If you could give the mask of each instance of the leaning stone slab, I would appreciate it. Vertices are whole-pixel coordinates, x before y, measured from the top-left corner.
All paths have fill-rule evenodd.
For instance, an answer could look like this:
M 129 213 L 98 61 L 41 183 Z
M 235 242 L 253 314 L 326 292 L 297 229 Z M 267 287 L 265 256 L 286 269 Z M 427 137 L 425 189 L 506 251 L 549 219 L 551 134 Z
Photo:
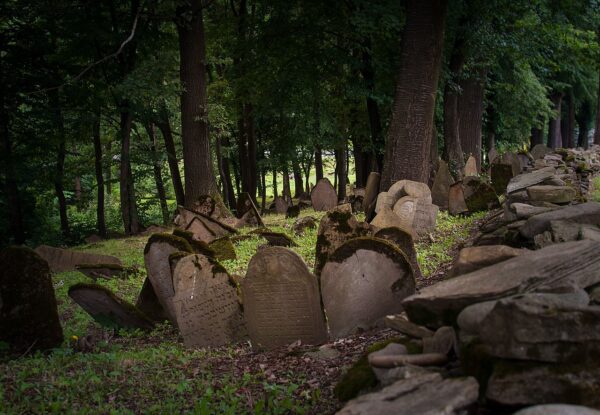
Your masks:
M 241 284 L 243 298 L 245 319 L 248 331 L 253 347 L 271 349 L 289 344 L 299 340 L 305 344 L 320 344 L 326 341 L 327 337 L 325 321 L 320 301 L 317 277 L 311 274 L 301 257 L 291 250 L 281 247 L 267 247 L 259 251 L 250 261 L 246 275 Z
M 151 284 L 148 278 L 146 277 L 135 304 L 136 308 L 142 312 L 147 318 L 156 323 L 161 323 L 169 320 L 169 318 L 157 297 Z
M 294 247 L 298 245 L 293 239 L 284 233 L 278 232 L 274 232 L 266 231 L 259 233 L 263 238 L 267 240 L 268 244 L 271 246 Z
M 70 286 L 68 295 L 102 326 L 114 328 L 151 330 L 155 325 L 133 305 L 120 298 L 107 288 L 97 284 L 88 284 L 81 283 Z
M 76 270 L 76 266 L 82 264 L 97 264 L 122 265 L 120 259 L 112 256 L 81 252 L 68 249 L 57 248 L 45 245 L 41 245 L 35 249 L 36 253 L 48 262 L 51 272 L 56 273 Z
M 548 202 L 558 204 L 568 203 L 574 200 L 576 193 L 574 188 L 567 186 L 539 185 L 531 186 L 527 189 L 529 199 L 533 202 Z
M 468 212 L 468 208 L 465 201 L 464 192 L 464 188 L 462 182 L 458 182 L 450 186 L 448 197 L 448 210 L 451 215 L 457 215 Z
M 581 204 L 569 206 L 564 208 L 536 215 L 529 218 L 519 231 L 522 236 L 526 238 L 531 239 L 536 235 L 549 230 L 550 222 L 554 220 L 567 220 L 582 224 L 600 225 L 600 203 L 594 202 L 589 202 Z
M 430 330 L 425 327 L 417 325 L 413 323 L 406 319 L 405 315 L 401 314 L 387 315 L 384 322 L 386 327 L 397 331 L 407 336 L 421 339 L 434 336 L 434 332 Z
M 240 300 L 237 293 L 235 284 L 226 271 L 216 260 L 199 254 L 184 257 L 178 264 L 174 273 L 175 295 L 173 301 L 178 327 L 184 339 L 184 344 L 190 348 L 214 346 L 219 346 L 238 342 L 246 337 L 246 332 Z
M 506 193 L 510 194 L 519 190 L 522 190 L 534 185 L 541 183 L 555 175 L 556 171 L 555 167 L 546 167 L 539 170 L 531 172 L 521 174 L 511 179 L 507 187 Z
M 460 252 L 457 259 L 453 265 L 450 272 L 450 276 L 454 277 L 472 272 L 485 267 L 501 262 L 528 252 L 527 250 L 518 249 L 503 245 L 487 245 L 481 246 L 463 248 Z
M 511 208 L 515 213 L 518 219 L 527 219 L 533 216 L 543 213 L 549 212 L 558 208 L 542 207 L 538 207 L 523 203 L 512 203 Z
M 508 185 L 510 181 L 514 176 L 513 172 L 513 168 L 510 164 L 493 163 L 490 169 L 491 183 L 494 189 L 497 194 L 504 194 Z
M 334 208 L 338 204 L 337 195 L 336 191 L 331 183 L 327 178 L 322 178 L 324 179 L 319 180 L 311 192 L 311 199 L 312 205 L 315 211 L 327 211 Z
M 551 149 L 543 144 L 537 144 L 531 149 L 530 153 L 534 160 L 541 159 L 543 159 L 545 155 L 551 153 L 552 151 Z
M 169 234 L 154 234 L 149 238 L 144 251 L 144 259 L 148 277 L 157 296 L 169 319 L 172 323 L 176 324 L 176 316 L 172 301 L 174 291 L 172 273 L 169 258 L 171 254 L 179 251 L 193 253 L 192 247 L 185 239 Z
M 547 405 L 537 405 L 518 411 L 513 415 L 600 415 L 600 411 L 590 408 L 576 405 L 556 404 L 549 404 Z
M 237 230 L 231 226 L 212 217 L 196 211 L 180 206 L 178 206 L 178 216 L 175 222 L 181 228 L 191 232 L 194 234 L 194 239 L 209 243 L 213 240 L 225 236 L 229 236 L 237 233 Z
M 275 212 L 278 214 L 286 214 L 290 206 L 289 205 L 287 201 L 282 197 L 276 197 L 273 202 L 275 206 Z
M 414 275 L 417 280 L 423 277 L 418 261 L 412 233 L 396 227 L 388 227 L 381 229 L 374 234 L 375 237 L 386 240 L 396 245 L 407 257 L 413 270 Z
M 22 247 L 8 247 L 0 252 L 0 318 L 0 341 L 7 343 L 11 352 L 22 353 L 28 350 L 44 350 L 60 346 L 63 340 L 63 334 L 59 319 L 56 300 L 48 263 L 31 249 Z
M 236 212 L 239 219 L 238 222 L 237 227 L 248 226 L 264 226 L 264 224 L 261 216 L 249 193 L 243 191 L 238 197 L 236 208 L 237 212 Z
M 432 194 L 432 203 L 438 206 L 442 209 L 448 209 L 448 198 L 450 186 L 454 183 L 451 173 L 446 162 L 441 161 L 437 172 L 434 181 L 431 192 Z
M 76 266 L 76 270 L 82 273 L 93 280 L 95 282 L 99 278 L 109 280 L 115 277 L 121 277 L 126 275 L 127 271 L 124 267 L 120 265 L 106 264 L 80 264 Z
M 415 292 L 415 281 L 413 272 L 407 257 L 394 245 L 384 240 L 376 238 L 363 237 L 350 240 L 339 247 L 329 258 L 321 274 L 322 299 L 328 319 L 331 335 L 336 338 L 351 334 L 360 329 L 369 329 L 382 324 L 386 315 L 400 313 L 402 309 L 401 300 Z
M 402 302 L 410 320 L 417 324 L 425 325 L 429 327 L 440 327 L 444 325 L 454 325 L 457 315 L 466 307 L 472 304 L 522 293 L 533 292 L 571 284 L 581 288 L 585 288 L 600 282 L 600 244 L 593 241 L 585 240 L 554 245 L 516 257 L 488 267 L 424 288 L 420 293 L 407 298 Z
M 228 236 L 225 236 L 214 240 L 209 244 L 209 248 L 213 251 L 215 255 L 205 255 L 211 257 L 213 257 L 220 261 L 225 260 L 233 260 L 237 258 L 235 248 L 231 240 Z M 200 251 L 195 253 L 201 253 Z
M 445 415 L 458 413 L 477 401 L 479 386 L 476 380 L 471 377 L 466 378 L 444 379 L 437 373 L 421 373 L 403 380 L 398 381 L 380 391 L 360 396 L 349 402 L 336 414 L 341 415 L 412 415 L 416 414 Z
M 466 177 L 463 181 L 465 202 L 470 212 L 474 212 L 493 209 L 499 207 L 499 203 L 498 198 L 494 190 L 490 184 L 485 182 L 480 177 Z

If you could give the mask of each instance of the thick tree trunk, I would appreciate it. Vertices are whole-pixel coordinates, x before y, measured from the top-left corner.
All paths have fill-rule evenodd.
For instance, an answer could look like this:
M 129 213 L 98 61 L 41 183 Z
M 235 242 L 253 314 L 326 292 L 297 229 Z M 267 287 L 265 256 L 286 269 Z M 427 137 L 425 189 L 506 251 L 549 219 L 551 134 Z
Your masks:
M 343 201 L 346 197 L 347 170 L 346 167 L 346 152 L 345 147 L 337 148 L 334 150 L 336 163 L 336 172 L 338 180 L 337 181 L 338 186 L 337 187 L 338 201 Z
M 55 172 L 54 179 L 54 187 L 58 202 L 61 230 L 63 237 L 67 238 L 70 232 L 67 214 L 67 207 L 66 198 L 64 192 L 64 168 L 66 153 L 66 138 L 65 134 L 64 123 L 61 106 L 58 90 L 53 90 L 50 94 L 50 101 L 53 108 L 54 125 L 57 142 L 57 151 Z
M 407 0 L 406 23 L 402 39 L 399 74 L 396 86 L 395 97 L 387 138 L 384 167 L 380 187 L 384 192 L 395 182 L 402 179 L 408 179 L 427 183 L 429 174 L 429 155 L 432 136 L 435 99 L 441 65 L 447 4 L 447 0 Z
M 365 82 L 368 95 L 367 94 L 366 103 L 372 143 L 377 155 L 373 161 L 376 168 L 372 170 L 380 173 L 383 168 L 383 154 L 381 151 L 385 146 L 385 141 L 383 137 L 380 113 L 378 103 L 373 98 L 375 87 L 375 71 L 373 67 L 371 54 L 365 49 L 362 53 L 362 60 L 361 73 Z M 370 41 L 366 41 L 367 47 L 370 47 Z M 370 170 L 366 172 L 367 177 L 370 172 Z M 363 182 L 366 186 L 366 177 Z
M 561 134 L 563 147 L 568 148 L 573 148 L 575 145 L 575 139 L 574 135 L 575 131 L 575 107 L 574 98 L 572 92 L 566 96 L 566 105 L 567 103 L 566 113 L 561 118 Z
M 178 205 L 184 205 L 185 201 L 184 190 L 181 178 L 176 150 L 170 122 L 169 115 L 165 102 L 163 101 L 160 106 L 159 111 L 159 116 L 156 125 L 160 130 L 164 141 L 166 153 L 174 191 L 176 199 Z
M 491 104 L 486 107 L 487 118 L 486 130 L 486 147 L 487 155 L 491 150 L 495 149 L 495 143 L 497 120 L 498 122 L 495 108 Z M 488 163 L 490 163 L 494 160 L 488 160 Z
M 120 129 L 121 142 L 120 167 L 120 175 L 119 179 L 120 187 L 120 196 L 121 212 L 124 228 L 125 235 L 133 235 L 139 233 L 140 229 L 138 218 L 133 178 L 130 159 L 130 147 L 132 123 L 132 115 L 128 108 L 129 102 L 121 102 Z
M 292 159 L 292 166 L 295 186 L 294 197 L 296 198 L 300 197 L 300 196 L 303 191 L 303 185 L 302 174 L 299 163 L 296 159 Z
M 562 146 L 560 125 L 561 119 L 561 110 L 562 100 L 565 93 L 560 92 L 552 94 L 551 99 L 553 105 L 553 109 L 555 112 L 555 116 L 549 120 L 548 137 L 548 146 L 553 149 L 557 148 Z
M 540 144 L 544 144 L 543 134 L 543 130 L 539 128 L 535 127 L 531 127 L 531 148 L 532 148 L 536 145 Z
M 291 192 L 290 179 L 289 171 L 287 163 L 285 163 L 282 170 L 283 176 L 283 186 L 282 195 L 288 204 L 291 204 L 292 200 Z
M 224 152 L 220 144 L 220 139 L 217 139 L 217 143 L 221 158 L 221 163 L 220 168 L 221 172 L 224 192 L 224 197 L 227 202 L 228 206 L 232 209 L 236 208 L 236 200 L 231 176 L 230 165 L 230 160 L 227 153 Z M 228 137 L 223 137 L 223 143 L 228 149 L 230 145 Z
M 146 130 L 150 141 L 150 152 L 152 157 L 153 171 L 159 200 L 160 204 L 163 222 L 165 225 L 169 223 L 169 212 L 166 198 L 166 194 L 162 177 L 162 168 L 156 148 L 156 137 L 154 124 L 150 123 L 145 125 Z
M 261 170 L 261 184 L 262 182 L 261 191 L 261 207 L 263 211 L 266 210 L 266 171 L 263 167 Z
M 596 112 L 595 125 L 594 140 L 594 144 L 596 144 L 600 145 L 600 81 L 599 83 Z M 599 33 L 599 39 L 600 37 L 600 31 Z
M 459 83 L 461 87 L 462 92 L 459 98 L 458 108 L 459 120 L 459 134 L 462 150 L 465 155 L 473 155 L 477 162 L 478 169 L 481 169 L 482 153 L 482 128 L 484 105 L 485 86 L 487 73 L 487 69 L 481 69 Z
M 94 121 L 93 128 L 94 155 L 95 167 L 95 172 L 97 187 L 97 207 L 96 211 L 97 219 L 97 229 L 100 236 L 104 238 L 106 237 L 105 207 L 104 179 L 103 175 L 102 158 L 101 131 L 100 133 L 101 121 L 100 115 L 98 112 Z
M 185 205 L 189 207 L 202 195 L 214 195 L 217 191 L 215 178 L 212 167 L 209 138 L 208 123 L 205 40 L 201 0 L 191 0 L 188 5 L 177 8 L 177 26 L 180 54 L 180 79 L 183 89 L 181 96 L 181 112 L 183 153 L 185 180 Z
M 322 155 L 322 151 L 320 147 L 316 147 L 315 150 L 315 157 L 314 155 L 315 160 L 316 180 L 317 182 L 324 177 L 323 166 Z
M 579 119 L 578 122 L 579 131 L 578 136 L 578 146 L 587 149 L 589 145 L 588 142 L 588 135 L 589 131 L 588 124 L 586 121 Z

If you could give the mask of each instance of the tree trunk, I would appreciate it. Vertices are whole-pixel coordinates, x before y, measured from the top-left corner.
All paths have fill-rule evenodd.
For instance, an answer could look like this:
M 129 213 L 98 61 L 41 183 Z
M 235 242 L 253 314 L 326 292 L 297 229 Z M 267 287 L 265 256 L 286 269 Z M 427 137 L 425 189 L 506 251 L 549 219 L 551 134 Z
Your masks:
M 296 159 L 292 159 L 292 166 L 295 186 L 294 197 L 296 198 L 300 197 L 300 196 L 303 191 L 303 185 L 302 174 L 299 163 Z
M 55 174 L 54 179 L 54 186 L 56 195 L 58 200 L 60 221 L 61 225 L 61 230 L 63 237 L 67 238 L 70 232 L 67 214 L 67 205 L 64 193 L 64 166 L 66 154 L 66 139 L 63 118 L 58 90 L 53 90 L 50 94 L 50 101 L 53 107 L 54 117 L 54 121 L 58 143 Z
M 94 121 L 93 128 L 94 155 L 96 180 L 97 184 L 97 207 L 96 211 L 97 219 L 97 227 L 99 235 L 104 238 L 106 237 L 105 207 L 104 179 L 103 175 L 102 158 L 101 131 L 100 133 L 101 123 L 100 113 L 98 112 Z
M 315 160 L 316 180 L 317 182 L 324 177 L 323 166 L 322 156 L 322 152 L 321 148 L 317 146 L 315 149 Z
M 220 153 L 221 163 L 220 169 L 221 171 L 224 193 L 224 197 L 230 209 L 236 209 L 236 200 L 231 176 L 230 165 L 230 160 L 227 153 L 224 152 L 220 144 L 220 140 L 221 139 L 217 138 L 217 143 L 218 149 Z M 223 137 L 223 143 L 228 149 L 230 145 L 228 137 Z
M 263 211 L 266 210 L 266 171 L 263 167 L 261 170 L 261 180 L 262 184 L 261 189 L 261 207 Z
M 250 174 L 246 132 L 244 110 L 244 106 L 240 105 L 240 117 L 238 120 L 238 131 L 237 138 L 238 156 L 240 172 L 241 186 L 242 192 L 249 192 Z
M 578 120 L 579 133 L 578 134 L 578 146 L 587 149 L 589 145 L 588 142 L 588 135 L 589 131 L 588 124 L 587 122 L 580 120 Z
M 130 152 L 132 121 L 132 115 L 128 108 L 129 103 L 126 101 L 121 103 L 120 128 L 121 144 L 120 175 L 119 179 L 120 185 L 120 196 L 121 212 L 124 228 L 125 235 L 133 235 L 139 233 L 140 229 L 137 210 L 135 192 L 130 160 Z
M 594 140 L 594 144 L 596 144 L 600 145 L 600 81 L 599 83 L 596 112 L 595 125 Z M 599 33 L 599 39 L 600 37 L 600 31 Z
M 150 152 L 152 157 L 153 171 L 158 195 L 160 204 L 163 221 L 165 225 L 169 223 L 169 212 L 166 198 L 166 194 L 162 177 L 162 168 L 156 148 L 156 137 L 154 124 L 150 123 L 145 125 L 146 130 L 150 141 Z
M 274 168 L 272 172 L 272 180 L 273 192 L 274 198 L 276 198 L 278 197 L 278 193 L 277 174 L 277 170 Z
M 555 116 L 549 120 L 548 137 L 548 146 L 553 149 L 561 147 L 561 134 L 560 127 L 562 98 L 563 100 L 564 93 L 560 92 L 552 94 L 551 99 L 553 105 L 553 109 L 555 112 Z
M 532 148 L 536 145 L 540 144 L 544 144 L 543 135 L 543 130 L 539 128 L 535 127 L 532 127 L 531 132 L 531 148 Z
M 338 201 L 343 201 L 346 197 L 347 170 L 346 169 L 346 155 L 345 146 L 334 150 L 336 163 L 336 172 L 338 180 L 337 181 L 338 186 L 337 190 L 338 196 Z
M 465 155 L 473 155 L 477 162 L 478 171 L 481 169 L 482 153 L 482 127 L 484 106 L 485 86 L 487 74 L 487 69 L 481 69 L 460 82 L 462 92 L 459 98 L 458 108 L 459 120 L 459 134 L 462 150 Z
M 249 193 L 255 203 L 257 202 L 256 193 L 258 179 L 257 160 L 257 143 L 254 125 L 253 110 L 251 104 L 245 104 L 246 116 L 246 130 L 248 146 L 248 152 L 249 184 Z
M 106 161 L 106 197 L 110 200 L 112 192 L 112 160 L 113 156 L 112 151 L 112 138 L 109 138 L 106 144 L 106 156 L 107 154 Z
M 402 39 L 400 64 L 394 102 L 387 139 L 384 166 L 380 187 L 384 192 L 395 182 L 402 179 L 408 179 L 427 183 L 429 174 L 429 155 L 432 136 L 436 93 L 442 57 L 444 30 L 447 5 L 447 0 L 407 0 L 406 23 Z
M 367 94 L 366 103 L 370 129 L 372 145 L 376 155 L 374 158 L 376 168 L 373 171 L 381 172 L 383 165 L 383 155 L 381 151 L 385 146 L 385 142 L 383 137 L 380 113 L 378 103 L 372 98 L 375 90 L 375 71 L 373 67 L 371 54 L 365 48 L 362 53 L 362 60 L 361 73 L 366 84 Z M 370 49 L 371 43 L 368 39 L 365 46 Z M 366 179 L 363 175 L 364 181 L 364 185 L 366 185 Z M 366 173 L 367 177 L 371 171 L 367 171 Z M 370 168 L 366 170 L 372 170 Z
M 573 95 L 572 90 L 566 97 L 567 105 L 565 117 L 561 117 L 561 134 L 563 147 L 568 148 L 573 148 L 575 144 L 574 130 L 575 128 L 575 104 Z
M 290 206 L 292 201 L 291 190 L 290 182 L 289 171 L 287 163 L 285 163 L 282 170 L 283 176 L 283 186 L 282 195 L 285 201 L 286 201 Z
M 163 137 L 170 172 L 177 205 L 184 205 L 185 203 L 184 189 L 182 184 L 178 161 L 174 140 L 170 123 L 169 114 L 164 100 L 159 107 L 159 116 L 156 125 L 160 130 Z
M 177 12 L 177 27 L 180 55 L 180 80 L 184 89 L 181 95 L 181 124 L 185 180 L 185 205 L 189 207 L 202 195 L 214 195 L 217 191 L 215 178 L 212 167 L 209 138 L 208 123 L 205 39 L 201 0 L 190 0 L 189 5 L 178 7 Z

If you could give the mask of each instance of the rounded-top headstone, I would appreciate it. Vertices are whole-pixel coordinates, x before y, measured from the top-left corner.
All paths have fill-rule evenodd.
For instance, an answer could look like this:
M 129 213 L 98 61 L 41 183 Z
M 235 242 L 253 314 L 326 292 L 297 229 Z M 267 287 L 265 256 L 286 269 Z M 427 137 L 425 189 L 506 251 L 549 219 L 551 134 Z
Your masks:
M 246 336 L 246 332 L 240 300 L 237 293 L 236 286 L 225 269 L 215 259 L 199 254 L 194 254 L 186 257 L 179 261 L 175 270 L 173 281 L 175 288 L 175 295 L 173 300 L 178 326 L 187 347 L 196 347 L 219 346 L 238 342 Z
M 406 231 L 397 227 L 387 227 L 376 232 L 374 237 L 386 240 L 396 245 L 407 257 L 412 267 L 416 280 L 423 277 L 417 260 L 417 256 L 412 233 Z
M 321 274 L 321 285 L 323 302 L 327 316 L 331 335 L 336 338 L 351 334 L 359 330 L 367 330 L 381 324 L 386 315 L 400 313 L 403 309 L 401 303 L 403 299 L 415 293 L 415 279 L 408 257 L 393 244 L 382 239 L 366 237 L 352 239 L 339 247 L 330 257 Z
M 289 344 L 299 340 L 305 344 L 320 344 L 326 341 L 327 336 L 324 316 L 321 307 L 317 278 L 308 269 L 301 257 L 291 250 L 281 247 L 268 247 L 262 249 L 254 255 L 249 264 L 247 273 L 241 284 L 246 324 L 253 347 L 270 349 Z
M 57 311 L 57 305 L 48 263 L 31 249 L 22 247 L 9 247 L 0 252 L 0 262 L 2 266 L 0 270 L 0 341 L 8 343 L 11 351 L 19 353 L 28 350 L 43 350 L 60 346 L 63 340 L 63 335 Z
M 319 180 L 311 192 L 311 200 L 313 207 L 315 211 L 326 211 L 334 208 L 338 204 L 337 195 L 336 191 L 331 183 L 327 178 L 322 178 L 324 179 Z

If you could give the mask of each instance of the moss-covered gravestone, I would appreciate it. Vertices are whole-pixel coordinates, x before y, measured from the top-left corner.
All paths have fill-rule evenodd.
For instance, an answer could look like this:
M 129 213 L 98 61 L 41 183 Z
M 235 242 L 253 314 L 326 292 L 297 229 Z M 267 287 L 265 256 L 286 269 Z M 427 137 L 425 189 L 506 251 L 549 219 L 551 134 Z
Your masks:
M 0 318 L 0 342 L 6 342 L 9 346 L 11 352 L 20 353 L 29 350 L 44 350 L 60 346 L 63 340 L 63 335 L 57 311 L 57 305 L 48 263 L 32 250 L 28 248 L 18 247 L 10 247 L 0 251 Z
M 338 203 L 337 194 L 334 187 L 331 183 L 327 178 L 322 178 L 324 179 L 319 180 L 311 192 L 311 199 L 312 205 L 315 211 L 327 211 L 334 208 Z
M 494 209 L 500 206 L 500 204 L 496 193 L 490 184 L 477 177 L 466 177 L 463 181 L 465 202 L 470 212 L 474 212 Z
M 250 261 L 246 275 L 241 284 L 244 304 L 244 313 L 250 339 L 254 347 L 270 349 L 286 345 L 299 340 L 306 344 L 319 344 L 325 342 L 327 337 L 325 322 L 320 302 L 317 278 L 308 269 L 301 257 L 291 250 L 280 247 L 267 247 L 259 251 Z
M 233 260 L 237 258 L 235 248 L 230 238 L 226 236 L 216 239 L 209 244 L 209 248 L 214 252 L 214 255 L 207 255 L 205 256 L 213 257 L 220 261 L 225 260 Z
M 236 286 L 226 271 L 216 260 L 202 255 L 197 254 L 186 257 L 179 262 L 174 273 L 175 296 L 173 301 L 179 329 L 187 347 L 196 347 L 219 346 L 237 342 L 246 338 L 246 332 L 240 300 L 237 293 Z
M 465 164 L 464 171 L 464 176 L 477 176 L 479 172 L 478 171 L 476 159 L 472 155 L 470 156 L 469 156 Z
M 72 250 L 53 247 L 45 245 L 40 245 L 34 251 L 45 260 L 46 260 L 51 271 L 55 273 L 67 271 L 72 271 L 76 269 L 77 265 L 84 264 L 122 265 L 121 261 L 117 258 L 113 256 L 96 254 Z
M 144 281 L 142 288 L 139 294 L 135 305 L 140 311 L 152 321 L 156 323 L 161 323 L 170 319 L 169 318 L 157 297 L 151 283 L 147 277 Z
M 330 257 L 321 274 L 321 282 L 322 298 L 328 320 L 331 335 L 336 338 L 342 337 L 360 330 L 366 330 L 382 324 L 386 315 L 400 313 L 403 309 L 401 303 L 403 299 L 415 293 L 415 281 L 414 274 L 408 259 L 393 243 L 377 238 L 364 237 L 351 240 L 340 246 Z
M 238 232 L 231 226 L 214 218 L 192 210 L 179 206 L 178 209 L 178 213 L 175 222 L 180 228 L 190 232 L 192 232 L 194 239 L 208 243 L 212 242 L 212 240 L 225 236 L 229 236 Z
M 339 206 L 325 214 L 320 222 L 317 236 L 315 266 L 314 274 L 319 275 L 329 256 L 341 245 L 350 239 L 369 234 L 369 225 L 358 221 L 351 211 L 351 207 L 348 203 Z
M 144 259 L 148 277 L 156 295 L 172 323 L 176 324 L 176 317 L 172 302 L 174 291 L 171 268 L 169 258 L 172 253 L 180 251 L 193 253 L 192 247 L 185 239 L 169 234 L 164 233 L 162 234 L 155 234 L 150 237 L 146 245 L 144 252 Z
M 216 252 L 211 248 L 209 244 L 203 241 L 198 240 L 194 239 L 194 235 L 192 232 L 179 229 L 173 229 L 173 235 L 185 239 L 190 244 L 193 253 L 205 255 L 211 257 L 216 257 Z
M 68 295 L 100 324 L 106 327 L 116 328 L 151 330 L 154 326 L 153 322 L 148 318 L 133 305 L 118 297 L 107 288 L 97 284 L 89 284 L 79 283 L 69 288 Z
M 490 170 L 491 182 L 494 189 L 496 193 L 501 195 L 505 193 L 508 184 L 513 177 L 513 167 L 508 164 L 496 163 L 492 163 Z
M 423 277 L 417 260 L 417 256 L 413 238 L 411 233 L 396 227 L 389 227 L 377 231 L 374 236 L 377 238 L 384 239 L 396 245 L 407 257 L 413 269 L 414 275 L 417 280 Z

